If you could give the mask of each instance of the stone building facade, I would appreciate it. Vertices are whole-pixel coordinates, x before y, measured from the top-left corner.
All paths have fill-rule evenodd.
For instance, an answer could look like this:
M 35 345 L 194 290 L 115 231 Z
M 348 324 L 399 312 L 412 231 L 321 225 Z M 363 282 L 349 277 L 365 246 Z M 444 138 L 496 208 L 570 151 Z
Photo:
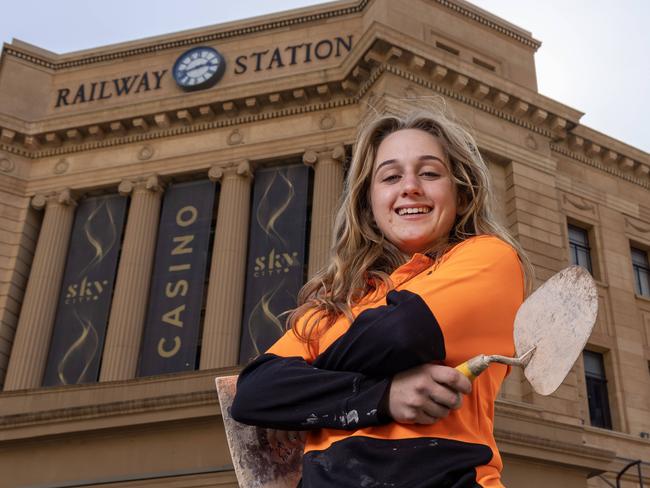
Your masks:
M 606 487 L 632 459 L 650 463 L 650 293 L 647 288 L 650 241 L 650 155 L 580 124 L 581 112 L 538 94 L 533 54 L 541 44 L 530 33 L 461 0 L 345 0 L 335 3 L 62 55 L 17 41 L 4 45 L 0 62 L 0 480 L 0 486 L 78 486 L 171 487 L 236 486 L 213 384 L 215 376 L 235 374 L 243 361 L 269 338 L 249 324 L 268 322 L 271 331 L 279 322 L 269 288 L 297 286 L 327 261 L 333 214 L 342 191 L 345 166 L 358 125 L 368 110 L 401 111 L 435 97 L 443 99 L 473 129 L 493 176 L 499 215 L 532 258 L 539 284 L 574 260 L 591 268 L 597 282 L 600 304 L 597 324 L 582 357 L 558 391 L 549 397 L 538 396 L 515 369 L 507 380 L 496 406 L 495 435 L 505 461 L 504 480 L 511 487 Z M 637 486 L 634 469 L 622 477 L 623 486 Z M 650 467 L 645 463 L 644 484 L 650 484 Z

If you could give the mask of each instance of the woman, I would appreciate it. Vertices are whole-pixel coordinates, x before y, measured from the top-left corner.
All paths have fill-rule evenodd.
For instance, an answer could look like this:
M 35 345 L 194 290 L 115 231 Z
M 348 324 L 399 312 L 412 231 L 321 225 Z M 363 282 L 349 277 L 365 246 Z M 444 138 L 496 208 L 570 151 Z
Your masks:
M 348 175 L 345 196 L 336 221 L 334 255 L 329 266 L 311 279 L 300 292 L 297 307 L 288 318 L 292 329 L 241 373 L 232 414 L 237 421 L 276 429 L 307 431 L 301 487 L 500 487 L 501 460 L 493 437 L 494 401 L 508 369 L 502 365 L 493 365 L 472 384 L 453 367 L 479 353 L 514 355 L 512 322 L 524 296 L 528 262 L 519 247 L 495 221 L 489 205 L 489 173 L 472 138 L 466 131 L 440 113 L 416 112 L 403 117 L 384 115 L 365 127 L 358 138 Z

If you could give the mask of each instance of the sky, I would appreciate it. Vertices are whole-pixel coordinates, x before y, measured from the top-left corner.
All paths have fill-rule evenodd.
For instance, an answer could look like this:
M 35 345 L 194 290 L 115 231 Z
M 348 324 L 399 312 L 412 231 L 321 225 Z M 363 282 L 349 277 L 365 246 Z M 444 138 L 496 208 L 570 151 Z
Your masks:
M 644 151 L 650 153 L 650 125 L 644 117 L 650 114 L 650 27 L 650 0 L 471 0 L 474 4 L 530 32 L 542 45 L 535 55 L 539 92 L 584 113 L 582 124 Z M 112 0 L 108 3 L 83 0 L 22 0 L 17 2 L 4 2 L 0 14 L 0 41 L 8 43 L 15 38 L 57 53 L 64 53 L 191 29 L 324 2 L 312 0 L 241 0 L 233 1 L 201 0 Z

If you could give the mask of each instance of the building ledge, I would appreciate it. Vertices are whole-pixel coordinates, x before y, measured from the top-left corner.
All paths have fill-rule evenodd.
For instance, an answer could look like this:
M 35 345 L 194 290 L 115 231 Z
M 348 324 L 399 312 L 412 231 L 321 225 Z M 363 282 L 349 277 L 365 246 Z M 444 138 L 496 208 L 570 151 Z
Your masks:
M 105 429 L 140 424 L 172 421 L 220 415 L 214 380 L 216 376 L 237 374 L 238 370 L 233 368 L 200 371 L 86 385 L 74 385 L 0 393 L 0 442 L 12 440 L 32 438 L 90 430 Z

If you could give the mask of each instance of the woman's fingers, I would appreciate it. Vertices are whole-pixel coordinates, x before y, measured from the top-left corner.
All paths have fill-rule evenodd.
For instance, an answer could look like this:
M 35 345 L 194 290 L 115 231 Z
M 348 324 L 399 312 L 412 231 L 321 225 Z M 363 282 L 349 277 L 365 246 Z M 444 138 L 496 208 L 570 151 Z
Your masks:
M 454 368 L 438 365 L 429 364 L 425 366 L 431 375 L 432 379 L 438 383 L 444 384 L 452 390 L 452 391 L 464 394 L 470 394 L 472 387 L 472 383 L 467 377 Z
M 471 392 L 471 382 L 463 375 L 453 368 L 439 365 L 426 364 L 401 373 L 394 377 L 389 392 L 389 412 L 395 421 L 405 423 L 431 424 L 449 415 L 451 410 L 460 408 L 462 404 L 462 395 Z

